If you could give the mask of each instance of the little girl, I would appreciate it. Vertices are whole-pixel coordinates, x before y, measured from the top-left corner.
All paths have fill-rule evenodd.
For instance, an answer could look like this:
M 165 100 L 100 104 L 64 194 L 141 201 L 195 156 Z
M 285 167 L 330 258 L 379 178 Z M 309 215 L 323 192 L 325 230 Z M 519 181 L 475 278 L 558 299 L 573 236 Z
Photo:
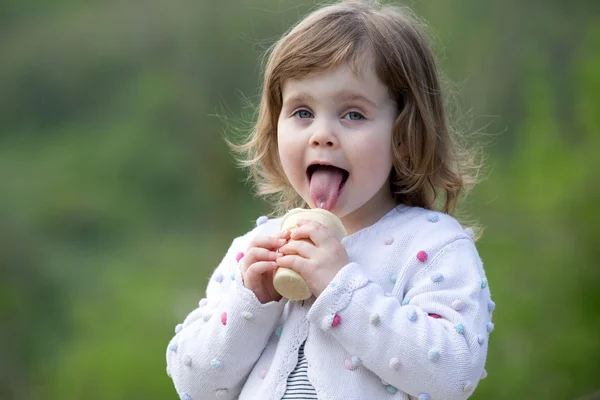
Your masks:
M 413 21 L 406 11 L 369 3 L 350 1 L 324 7 L 309 15 L 276 43 L 268 58 L 257 124 L 248 141 L 240 147 L 261 195 L 275 196 L 277 216 L 296 206 L 328 209 L 341 219 L 349 235 L 340 241 L 323 225 L 305 220 L 292 232 L 279 232 L 279 219 L 258 218 L 257 227 L 235 240 L 210 280 L 205 298 L 175 330 L 176 334 L 167 348 L 168 371 L 182 400 L 231 399 L 249 400 L 312 399 L 397 399 L 448 400 L 469 398 L 484 373 L 493 304 L 471 229 L 464 230 L 451 215 L 461 192 L 471 184 L 465 152 L 457 148 L 449 127 L 436 64 L 419 24 Z M 303 302 L 284 299 L 273 288 L 273 272 L 278 268 L 291 268 L 306 280 L 314 296 Z

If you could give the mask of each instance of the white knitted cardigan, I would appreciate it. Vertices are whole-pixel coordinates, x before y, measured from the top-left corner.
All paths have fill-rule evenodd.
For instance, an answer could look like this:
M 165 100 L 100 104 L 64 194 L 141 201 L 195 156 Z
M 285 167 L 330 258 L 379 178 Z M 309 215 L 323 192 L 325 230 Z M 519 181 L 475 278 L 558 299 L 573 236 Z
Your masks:
M 461 400 L 469 397 L 484 374 L 489 334 L 494 326 L 490 319 L 494 307 L 481 261 L 472 239 L 472 231 L 463 229 L 455 219 L 446 214 L 398 205 L 376 223 L 342 239 L 351 261 L 338 274 L 318 299 L 310 299 L 308 305 L 283 299 L 263 305 L 241 282 L 239 261 L 254 235 L 274 235 L 279 229 L 279 220 L 262 217 L 257 221 L 257 227 L 242 237 L 236 238 L 208 284 L 206 296 L 177 328 L 167 350 L 167 368 L 181 400 L 232 399 L 280 400 L 285 391 L 287 377 L 296 365 L 299 345 L 304 341 L 310 380 L 321 400 L 376 399 Z

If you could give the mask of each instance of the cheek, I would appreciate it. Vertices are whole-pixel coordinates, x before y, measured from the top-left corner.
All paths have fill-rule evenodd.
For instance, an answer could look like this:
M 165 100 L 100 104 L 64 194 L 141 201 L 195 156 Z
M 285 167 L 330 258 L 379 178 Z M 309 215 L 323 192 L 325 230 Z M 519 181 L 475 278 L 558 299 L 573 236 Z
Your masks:
M 293 139 L 293 135 L 287 134 L 286 133 L 285 125 L 280 125 L 280 129 L 278 129 L 278 152 L 281 164 L 285 173 L 289 180 L 293 182 L 295 177 L 298 173 L 298 169 L 300 168 L 301 158 L 302 153 Z
M 278 153 L 283 166 L 285 165 L 291 154 L 293 154 L 292 150 L 293 146 L 290 145 L 289 138 L 288 136 L 280 133 L 279 132 L 277 137 L 278 147 Z
M 290 147 L 287 139 L 288 135 L 285 135 L 285 124 L 278 123 L 277 132 L 277 139 L 278 153 L 282 162 L 286 159 L 286 153 L 288 153 Z
M 378 184 L 380 179 L 387 179 L 392 167 L 392 160 L 391 141 L 389 141 L 384 137 L 370 143 L 368 150 L 362 152 L 363 157 L 359 158 L 363 169 L 368 175 L 373 177 L 373 184 Z

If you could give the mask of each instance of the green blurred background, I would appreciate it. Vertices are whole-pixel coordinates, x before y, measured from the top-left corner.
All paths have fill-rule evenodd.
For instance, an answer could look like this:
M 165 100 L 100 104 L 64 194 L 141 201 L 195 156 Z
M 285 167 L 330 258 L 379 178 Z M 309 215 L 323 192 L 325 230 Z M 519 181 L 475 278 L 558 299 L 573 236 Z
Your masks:
M 243 172 L 235 167 L 222 135 L 229 122 L 238 126 L 253 115 L 244 99 L 257 100 L 261 53 L 286 29 L 315 4 L 311 1 L 251 0 L 53 0 L 3 0 L 0 11 L 0 399 L 104 399 L 174 399 L 178 397 L 165 371 L 165 350 L 174 328 L 202 297 L 210 271 L 217 265 L 233 237 L 250 229 L 258 216 L 269 211 L 266 204 L 252 197 Z M 600 234 L 598 169 L 600 165 L 600 11 L 599 1 L 415 0 L 408 3 L 431 24 L 442 66 L 457 87 L 463 113 L 460 124 L 480 133 L 487 146 L 486 178 L 462 208 L 486 228 L 479 246 L 497 306 L 487 365 L 489 376 L 481 383 L 472 399 L 590 399 L 600 388 L 600 269 L 597 263 Z

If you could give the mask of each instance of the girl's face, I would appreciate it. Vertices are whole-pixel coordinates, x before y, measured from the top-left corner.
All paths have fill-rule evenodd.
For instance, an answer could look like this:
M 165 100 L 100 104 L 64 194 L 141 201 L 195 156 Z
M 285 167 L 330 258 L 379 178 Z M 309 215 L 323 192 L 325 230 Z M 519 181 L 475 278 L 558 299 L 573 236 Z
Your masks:
M 278 152 L 284 171 L 291 185 L 310 206 L 328 209 L 341 218 L 347 230 L 351 233 L 374 223 L 396 205 L 388 181 L 392 165 L 392 127 L 398 112 L 396 102 L 390 98 L 386 87 L 381 83 L 372 69 L 365 66 L 360 75 L 355 75 L 348 66 L 344 65 L 336 69 L 311 75 L 301 79 L 290 79 L 284 82 L 282 93 L 283 103 L 278 122 Z

